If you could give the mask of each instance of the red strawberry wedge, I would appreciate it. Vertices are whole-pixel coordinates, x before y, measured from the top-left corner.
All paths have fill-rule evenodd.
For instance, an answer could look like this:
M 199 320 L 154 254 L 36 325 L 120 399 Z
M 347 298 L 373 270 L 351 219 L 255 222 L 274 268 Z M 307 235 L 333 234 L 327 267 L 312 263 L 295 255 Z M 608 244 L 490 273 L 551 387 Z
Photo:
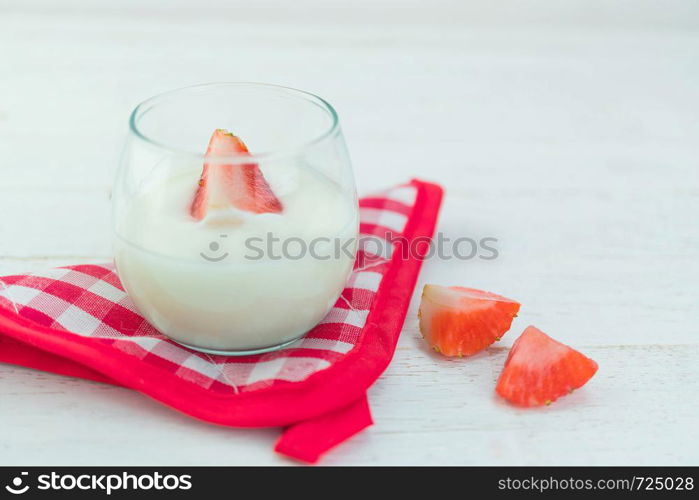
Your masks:
M 597 363 L 575 350 L 553 339 L 533 326 L 529 326 L 515 342 L 510 352 L 496 386 L 496 392 L 502 397 L 514 404 L 527 407 L 546 405 L 582 386 L 595 374 L 598 368 Z
M 420 319 L 420 332 L 433 349 L 446 356 L 467 356 L 477 353 L 493 343 L 509 330 L 513 319 L 519 311 L 520 304 L 510 299 L 492 293 L 474 289 L 459 287 L 447 287 L 435 285 L 425 285 L 418 314 Z
M 204 164 L 202 172 L 195 195 L 190 208 L 190 213 L 195 219 L 200 220 L 204 218 L 210 208 L 224 208 L 232 206 L 238 209 L 254 213 L 281 213 L 283 209 L 282 205 L 273 192 L 256 163 L 231 164 L 217 159 L 232 155 L 249 155 L 249 151 L 240 138 L 222 129 L 217 129 L 212 135 L 207 149 L 206 156 L 211 159 Z

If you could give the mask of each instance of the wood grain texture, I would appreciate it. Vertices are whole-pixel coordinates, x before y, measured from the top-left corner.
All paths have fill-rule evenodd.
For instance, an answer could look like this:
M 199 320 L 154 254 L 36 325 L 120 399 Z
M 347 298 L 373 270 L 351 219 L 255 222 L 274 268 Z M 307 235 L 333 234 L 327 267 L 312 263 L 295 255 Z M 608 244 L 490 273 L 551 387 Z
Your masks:
M 111 258 L 109 193 L 130 111 L 141 99 L 168 89 L 206 81 L 268 81 L 314 91 L 337 105 L 354 161 L 360 193 L 418 176 L 443 183 L 448 191 L 438 229 L 447 237 L 497 237 L 498 259 L 428 260 L 418 283 L 462 284 L 506 294 L 523 302 L 521 315 L 499 345 L 469 360 L 448 361 L 429 353 L 420 341 L 415 316 L 419 296 L 416 292 L 394 361 L 369 394 L 377 425 L 327 456 L 326 464 L 698 464 L 697 397 L 699 374 L 699 228 L 699 11 L 696 2 L 600 2 L 594 13 L 585 2 L 530 1 L 518 12 L 500 2 L 367 2 L 347 4 L 304 0 L 291 7 L 269 0 L 248 7 L 232 2 L 210 2 L 210 10 L 179 0 L 162 9 L 157 2 L 132 1 L 103 3 L 70 0 L 62 3 L 3 1 L 0 15 L 0 275 L 80 262 L 102 262 Z M 2 365 L 0 369 L 0 464 L 288 464 L 270 451 L 278 430 L 233 430 L 198 423 L 124 389 Z M 600 363 L 600 371 L 586 387 L 548 408 L 525 412 L 496 400 L 493 388 L 510 344 L 529 323 L 578 348 Z

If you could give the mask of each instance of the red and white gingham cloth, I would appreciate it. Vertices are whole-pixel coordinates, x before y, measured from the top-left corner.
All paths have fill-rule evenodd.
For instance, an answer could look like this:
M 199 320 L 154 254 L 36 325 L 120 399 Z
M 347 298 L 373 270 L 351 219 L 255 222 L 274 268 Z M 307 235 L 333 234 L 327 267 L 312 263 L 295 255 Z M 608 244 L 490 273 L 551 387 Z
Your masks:
M 413 210 L 420 183 L 414 181 L 360 200 L 360 234 L 358 254 L 354 269 L 341 296 L 324 319 L 303 338 L 280 351 L 242 357 L 226 357 L 195 352 L 166 338 L 140 316 L 124 290 L 112 265 L 80 265 L 0 278 L 0 307 L 51 331 L 69 332 L 137 358 L 141 367 L 150 366 L 174 375 L 184 383 L 194 384 L 214 395 L 238 395 L 300 382 L 330 367 L 352 351 L 359 341 L 382 280 L 391 267 L 393 246 L 376 242 L 401 237 L 410 217 L 420 217 Z

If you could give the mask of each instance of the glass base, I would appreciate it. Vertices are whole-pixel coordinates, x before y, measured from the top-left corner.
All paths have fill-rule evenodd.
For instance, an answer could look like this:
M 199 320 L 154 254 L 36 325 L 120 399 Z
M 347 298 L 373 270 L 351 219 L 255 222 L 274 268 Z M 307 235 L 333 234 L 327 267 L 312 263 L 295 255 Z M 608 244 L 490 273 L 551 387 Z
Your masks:
M 260 354 L 279 350 L 289 346 L 302 338 L 305 334 L 304 334 L 285 342 L 275 345 L 252 349 L 242 350 L 223 350 L 213 349 L 191 345 L 168 337 L 169 339 L 178 344 L 193 350 L 209 354 L 225 356 L 244 356 Z

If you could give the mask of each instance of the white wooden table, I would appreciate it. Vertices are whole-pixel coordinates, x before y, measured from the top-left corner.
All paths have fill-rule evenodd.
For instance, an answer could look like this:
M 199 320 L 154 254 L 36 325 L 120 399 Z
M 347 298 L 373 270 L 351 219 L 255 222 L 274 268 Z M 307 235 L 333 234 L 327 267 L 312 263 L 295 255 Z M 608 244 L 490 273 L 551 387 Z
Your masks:
M 369 393 L 376 425 L 326 457 L 324 464 L 699 464 L 698 397 L 699 385 L 699 6 L 693 1 L 594 2 L 531 1 L 518 11 L 503 2 L 416 1 L 388 0 L 335 5 L 318 0 L 257 2 L 254 7 L 219 1 L 204 9 L 200 3 L 125 1 L 103 3 L 73 0 L 32 2 L 2 0 L 0 8 L 0 274 L 110 259 L 109 190 L 129 112 L 138 101 L 162 91 L 199 82 L 244 80 L 273 82 L 314 91 L 334 103 L 340 112 L 362 192 L 418 176 L 442 182 L 448 190 L 439 227 L 447 236 L 497 237 L 500 257 L 493 261 L 428 261 L 419 283 L 460 284 L 499 292 L 522 301 L 522 312 L 500 345 L 470 359 L 448 361 L 428 352 L 417 331 L 415 295 L 393 363 Z M 130 390 L 0 365 L 0 464 L 289 464 L 270 450 L 279 430 L 234 430 L 192 421 Z M 599 361 L 600 371 L 586 387 L 544 409 L 516 410 L 494 396 L 494 385 L 512 341 L 531 323 Z

